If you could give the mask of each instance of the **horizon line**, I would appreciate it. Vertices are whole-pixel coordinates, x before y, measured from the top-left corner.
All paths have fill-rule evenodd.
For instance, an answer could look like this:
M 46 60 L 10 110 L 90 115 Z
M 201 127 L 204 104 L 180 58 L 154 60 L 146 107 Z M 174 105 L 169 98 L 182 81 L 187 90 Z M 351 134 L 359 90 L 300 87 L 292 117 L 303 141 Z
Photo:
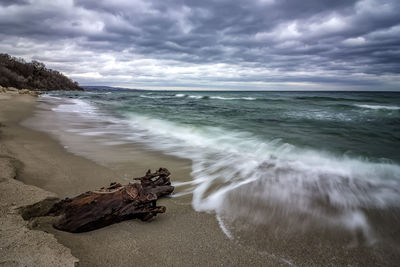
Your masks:
M 179 89 L 151 89 L 133 88 L 117 86 L 101 85 L 80 85 L 81 88 L 88 87 L 102 87 L 115 89 L 120 90 L 153 91 L 163 92 L 161 91 L 180 92 L 188 91 L 195 92 L 376 92 L 374 93 L 381 92 L 400 93 L 400 90 L 343 90 L 338 90 L 336 89 L 332 90 L 326 89 L 328 90 L 301 90 L 297 89 L 291 90 L 280 89 L 272 90 L 246 90 L 224 89 L 183 89 L 185 90 Z M 102 89 L 97 89 L 100 90 Z

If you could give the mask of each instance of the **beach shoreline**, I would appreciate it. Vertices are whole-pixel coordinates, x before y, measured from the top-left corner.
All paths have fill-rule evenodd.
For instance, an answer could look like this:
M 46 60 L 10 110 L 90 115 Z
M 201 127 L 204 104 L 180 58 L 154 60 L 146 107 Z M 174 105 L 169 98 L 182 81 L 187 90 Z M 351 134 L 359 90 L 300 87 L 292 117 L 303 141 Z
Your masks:
M 224 225 L 224 220 L 212 213 L 198 212 L 192 208 L 192 194 L 184 194 L 178 197 L 164 198 L 157 203 L 167 207 L 166 213 L 158 215 L 152 222 L 143 222 L 136 220 L 126 221 L 86 233 L 74 234 L 55 230 L 51 224 L 57 219 L 53 217 L 36 217 L 24 222 L 17 212 L 13 218 L 20 220 L 19 229 L 28 226 L 36 231 L 29 231 L 50 236 L 51 241 L 44 241 L 40 244 L 50 247 L 51 242 L 59 242 L 54 247 L 62 251 L 64 256 L 59 258 L 73 264 L 79 259 L 79 266 L 123 266 L 140 265 L 163 266 L 221 265 L 236 266 L 252 265 L 259 266 L 307 266 L 326 265 L 345 266 L 350 264 L 357 266 L 378 265 L 384 263 L 388 266 L 395 266 L 399 256 L 396 246 L 389 243 L 363 244 L 352 244 L 352 236 L 339 230 L 315 229 L 279 235 L 275 231 L 283 222 L 278 220 L 275 225 L 252 225 L 238 219 L 233 236 Z M 0 121 L 4 126 L 0 137 L 1 153 L 17 160 L 17 173 L 9 176 L 17 179 L 8 178 L 5 189 L 13 193 L 12 188 L 36 188 L 32 192 L 33 197 L 18 205 L 26 206 L 50 197 L 72 197 L 89 190 L 94 190 L 114 182 L 125 184 L 131 181 L 133 177 L 142 176 L 148 168 L 155 169 L 163 166 L 170 169 L 172 182 L 183 182 L 191 180 L 191 161 L 185 160 L 146 149 L 138 145 L 133 144 L 109 147 L 100 145 L 95 138 L 86 136 L 74 137 L 56 125 L 64 122 L 51 110 L 60 103 L 30 96 L 10 95 L 0 95 Z M 8 201 L 3 194 L 1 198 L 5 210 L 15 210 L 15 201 Z M 9 238 L 13 233 L 4 227 L 4 238 L 18 247 L 21 241 Z M 1 256 L 1 261 L 16 260 L 14 256 L 3 249 Z M 19 257 L 26 261 L 30 256 L 29 252 L 19 250 Z M 42 254 L 36 254 L 37 259 L 46 260 L 46 251 Z M 176 187 L 175 194 L 183 192 L 184 187 Z M 128 157 L 120 156 L 129 149 Z M 0 174 L 5 175 L 5 171 L 0 169 Z M 388 221 L 387 228 L 394 222 Z M 50 264 L 40 264 L 44 266 L 55 266 Z M 81 152 L 72 148 L 79 147 Z M 17 194 L 9 193 L 15 198 Z
M 32 226 L 29 221 L 24 220 L 21 215 L 21 209 L 27 206 L 47 200 L 56 200 L 55 194 L 32 185 L 28 185 L 17 180 L 24 168 L 24 162 L 20 161 L 14 152 L 8 148 L 6 139 L 10 138 L 14 127 L 21 119 L 30 115 L 35 105 L 35 98 L 31 96 L 21 96 L 10 94 L 0 94 L 0 119 L 1 123 L 0 132 L 0 193 L 0 242 L 1 246 L 0 253 L 0 264 L 3 266 L 76 266 L 78 259 L 71 255 L 71 250 L 58 242 L 54 235 L 41 231 L 32 230 Z M 15 105 L 22 107 L 18 112 L 14 112 Z
M 196 212 L 191 208 L 191 197 L 176 199 L 163 199 L 158 203 L 167 207 L 166 213 L 158 216 L 151 222 L 127 221 L 87 233 L 73 234 L 55 230 L 51 225 L 55 219 L 51 217 L 37 217 L 28 222 L 39 233 L 49 232 L 65 247 L 66 251 L 71 250 L 73 260 L 79 259 L 79 266 L 129 266 L 133 264 L 148 264 L 152 266 L 193 265 L 238 265 L 249 264 L 274 266 L 279 265 L 288 266 L 280 258 L 273 255 L 255 253 L 230 240 L 220 229 L 214 215 Z M 119 178 L 120 171 L 102 166 L 92 161 L 68 152 L 60 143 L 48 134 L 29 129 L 21 125 L 22 120 L 32 116 L 38 108 L 35 98 L 27 96 L 3 96 L 0 114 L 0 120 L 4 126 L 2 130 L 1 145 L 9 150 L 11 155 L 19 160 L 23 166 L 19 171 L 15 182 L 25 186 L 32 186 L 45 189 L 53 197 L 63 198 L 105 186 L 114 181 L 126 183 L 125 179 Z M 34 201 L 25 202 L 24 206 L 44 199 L 38 196 Z M 29 257 L 29 253 L 25 251 L 20 251 L 20 257 Z M 4 260 L 13 256 L 4 250 Z M 189 175 L 189 170 L 178 175 Z M 170 169 L 172 173 L 172 179 L 177 173 Z M 127 162 L 122 166 L 130 166 Z M 38 253 L 37 258 L 43 258 Z M 145 169 L 137 171 L 143 173 Z M 19 241 L 14 241 L 17 246 Z

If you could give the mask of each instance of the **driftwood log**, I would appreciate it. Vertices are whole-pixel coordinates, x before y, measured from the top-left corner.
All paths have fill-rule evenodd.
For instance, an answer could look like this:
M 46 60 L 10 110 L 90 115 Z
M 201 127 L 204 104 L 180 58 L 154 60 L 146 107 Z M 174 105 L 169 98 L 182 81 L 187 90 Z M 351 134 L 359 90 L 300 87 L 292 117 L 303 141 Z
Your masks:
M 133 179 L 141 181 L 138 183 L 130 183 L 127 185 L 122 185 L 118 183 L 111 183 L 109 187 L 101 189 L 97 191 L 89 191 L 73 198 L 67 198 L 56 203 L 49 211 L 47 215 L 62 215 L 60 219 L 53 226 L 57 229 L 69 232 L 82 232 L 89 231 L 122 221 L 136 218 L 141 220 L 146 221 L 157 215 L 157 213 L 164 213 L 166 209 L 164 206 L 156 206 L 156 201 L 159 197 L 171 194 L 174 189 L 170 181 L 170 173 L 166 168 L 161 168 L 152 174 L 149 169 L 145 176 Z

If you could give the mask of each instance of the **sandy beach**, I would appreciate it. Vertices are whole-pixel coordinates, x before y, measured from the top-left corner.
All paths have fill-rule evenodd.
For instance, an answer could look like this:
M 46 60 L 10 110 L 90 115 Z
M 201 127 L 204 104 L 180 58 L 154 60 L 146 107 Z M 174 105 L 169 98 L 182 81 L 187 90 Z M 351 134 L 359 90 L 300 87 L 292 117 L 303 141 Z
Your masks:
M 79 259 L 79 266 L 129 266 L 146 264 L 152 266 L 227 265 L 287 265 L 284 261 L 272 255 L 255 253 L 251 250 L 245 249 L 239 244 L 235 242 L 230 242 L 226 235 L 221 231 L 213 215 L 194 212 L 190 205 L 190 197 L 177 199 L 163 199 L 159 204 L 167 206 L 167 212 L 158 216 L 153 222 L 127 221 L 94 231 L 80 234 L 73 234 L 54 230 L 51 225 L 54 219 L 50 217 L 41 217 L 33 219 L 30 223 L 34 228 L 53 234 L 60 243 L 71 250 L 73 256 Z M 7 97 L 3 96 L 1 100 L 0 120 L 3 124 L 1 140 L 2 147 L 7 148 L 12 156 L 22 162 L 23 166 L 18 171 L 16 179 L 27 184 L 43 188 L 44 190 L 37 189 L 42 195 L 34 193 L 35 197 L 18 205 L 30 205 L 48 196 L 57 196 L 61 198 L 71 196 L 107 185 L 112 181 L 127 182 L 119 177 L 121 170 L 120 166 L 118 171 L 102 166 L 84 158 L 68 153 L 63 146 L 46 134 L 22 127 L 20 123 L 23 119 L 32 114 L 36 104 L 34 98 L 26 96 L 17 96 Z M 1 259 L 7 265 L 7 258 L 14 257 L 3 249 Z M 29 253 L 25 250 L 19 250 L 19 257 L 29 257 Z M 179 174 L 172 169 L 172 177 L 177 176 L 189 175 L 188 171 Z M 13 202 L 2 195 L 1 199 L 2 203 Z M 13 181 L 16 185 L 7 186 L 24 186 L 21 182 Z M 143 168 L 136 173 L 141 174 L 147 169 Z M 148 165 L 156 166 L 156 162 L 148 162 Z M 19 262 L 13 258 L 17 262 L 16 266 L 24 265 Z M 2 240 L 7 240 L 7 236 L 1 236 Z M 164 164 L 168 163 L 168 159 L 164 159 Z M 44 233 L 40 231 L 32 231 L 36 233 Z M 7 203 L 8 207 L 15 204 Z M 35 251 L 41 248 L 31 248 Z M 36 256 L 42 259 L 42 254 Z
M 21 119 L 30 115 L 35 104 L 35 98 L 28 96 L 19 96 L 0 94 L 0 119 L 1 123 L 0 132 L 0 238 L 0 266 L 74 266 L 79 260 L 72 256 L 70 250 L 58 242 L 54 236 L 43 231 L 37 231 L 31 230 L 32 226 L 31 222 L 25 220 L 20 216 L 21 208 L 36 203 L 41 202 L 47 199 L 56 199 L 56 194 L 46 191 L 35 186 L 25 184 L 17 180 L 23 172 L 25 167 L 24 163 L 17 158 L 18 151 L 15 152 L 10 150 L 8 144 L 5 140 L 13 137 L 15 127 Z
M 46 105 L 52 105 L 42 99 L 29 96 L 13 96 L 1 95 L 0 120 L 2 124 L 0 140 L 1 164 L 13 167 L 1 168 L 1 237 L 2 249 L 0 253 L 0 262 L 5 266 L 62 266 L 73 265 L 79 260 L 79 266 L 131 266 L 138 265 L 161 266 L 213 266 L 217 265 L 228 266 L 347 266 L 374 266 L 379 265 L 394 266 L 399 257 L 398 249 L 387 243 L 377 243 L 372 247 L 365 244 L 351 245 L 351 239 L 348 234 L 340 231 L 327 232 L 325 228 L 280 236 L 274 234 L 274 228 L 260 226 L 240 233 L 240 226 L 233 239 L 229 238 L 220 227 L 214 214 L 194 211 L 191 205 L 191 195 L 174 198 L 163 198 L 158 204 L 168 207 L 166 213 L 158 215 L 152 222 L 142 222 L 137 220 L 125 221 L 91 232 L 75 234 L 55 230 L 52 226 L 55 217 L 34 217 L 24 222 L 16 208 L 36 203 L 46 198 L 57 198 L 71 197 L 84 192 L 106 186 L 111 182 L 128 183 L 131 178 L 143 175 L 148 168 L 168 167 L 172 174 L 172 180 L 182 182 L 191 179 L 189 161 L 144 150 L 138 146 L 126 157 L 100 146 L 93 150 L 93 146 L 84 147 L 87 141 L 68 139 L 70 143 L 80 144 L 84 153 L 78 155 L 65 144 L 61 144 L 58 138 L 57 124 L 53 115 L 44 109 Z M 54 134 L 48 134 L 30 128 L 47 128 L 54 124 Z M 36 235 L 43 238 L 38 244 Z M 386 227 L 391 227 L 389 221 Z M 25 236 L 35 236 L 30 239 Z

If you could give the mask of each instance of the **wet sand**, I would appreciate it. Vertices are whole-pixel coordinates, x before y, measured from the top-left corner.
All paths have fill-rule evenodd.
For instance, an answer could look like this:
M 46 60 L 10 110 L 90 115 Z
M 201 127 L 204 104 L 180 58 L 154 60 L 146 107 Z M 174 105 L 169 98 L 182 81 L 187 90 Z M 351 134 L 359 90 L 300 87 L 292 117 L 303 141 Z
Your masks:
M 290 265 L 307 266 L 395 266 L 400 258 L 399 248 L 387 248 L 386 243 L 371 247 L 364 245 L 349 246 L 348 235 L 339 231 L 327 234 L 322 230 L 284 235 L 277 235 L 273 227 L 258 226 L 253 228 L 244 221 L 238 221 L 234 239 L 229 239 L 220 228 L 214 214 L 195 212 L 191 206 L 191 196 L 187 195 L 179 198 L 164 198 L 157 204 L 167 206 L 167 213 L 158 215 L 152 222 L 127 221 L 87 233 L 73 234 L 55 230 L 50 226 L 54 218 L 48 217 L 35 218 L 33 224 L 35 228 L 54 234 L 60 243 L 71 249 L 72 254 L 80 260 L 79 266 L 131 266 L 138 265 L 161 266 L 213 266 L 217 265 L 230 266 L 286 266 Z M 180 159 L 145 150 L 138 146 L 129 147 L 129 157 L 123 156 L 119 153 L 101 146 L 90 146 L 87 139 L 61 138 L 52 114 L 45 110 L 41 110 L 42 106 L 18 100 L 7 100 L 7 105 L 2 105 L 0 120 L 6 124 L 2 141 L 17 159 L 23 162 L 23 167 L 17 177 L 22 182 L 40 187 L 61 197 L 71 196 L 107 185 L 112 182 L 128 183 L 132 177 L 140 176 L 149 168 L 167 167 L 171 172 L 173 181 L 185 181 L 190 179 L 190 162 Z M 54 124 L 51 135 L 24 127 L 21 123 L 29 113 L 37 115 L 22 124 L 36 129 L 45 128 Z M 81 149 L 79 154 L 69 147 L 78 145 Z
M 24 169 L 24 163 L 16 158 L 16 153 L 8 148 L 5 140 L 9 140 L 14 138 L 13 134 L 16 122 L 25 117 L 30 115 L 35 103 L 35 99 L 30 96 L 17 96 L 10 94 L 0 94 L 0 266 L 74 266 L 78 259 L 72 256 L 70 249 L 60 244 L 53 235 L 42 231 L 36 231 L 31 229 L 31 222 L 23 219 L 20 212 L 27 206 L 36 203 L 53 199 L 55 198 L 55 194 L 31 185 L 27 185 L 17 180 Z M 18 111 L 14 110 L 18 106 Z
M 33 224 L 36 228 L 54 234 L 60 243 L 71 249 L 73 255 L 80 260 L 79 266 L 122 266 L 145 265 L 154 266 L 225 265 L 249 265 L 266 266 L 288 265 L 283 261 L 271 255 L 260 254 L 250 249 L 244 249 L 240 244 L 230 241 L 220 229 L 214 215 L 194 212 L 190 204 L 190 196 L 177 199 L 163 199 L 158 203 L 167 207 L 166 213 L 158 216 L 152 222 L 127 221 L 87 233 L 73 234 L 55 230 L 50 226 L 54 218 L 48 217 L 36 218 Z M 130 172 L 140 166 L 132 176 L 142 175 L 146 170 L 147 166 L 156 168 L 162 165 L 169 168 L 172 173 L 172 177 L 189 177 L 189 170 L 182 163 L 172 162 L 171 158 L 166 157 L 158 161 L 155 156 L 146 155 L 146 164 L 140 156 L 128 162 L 116 164 L 114 168 L 102 166 L 92 161 L 68 152 L 58 141 L 44 133 L 32 130 L 20 125 L 21 121 L 32 111 L 32 102 L 8 99 L 6 104 L 2 105 L 0 121 L 4 122 L 3 136 L 2 141 L 7 147 L 24 165 L 17 178 L 24 183 L 37 186 L 54 193 L 61 198 L 74 195 L 104 186 L 113 181 L 127 183 L 126 178 L 121 178 L 120 174 Z

